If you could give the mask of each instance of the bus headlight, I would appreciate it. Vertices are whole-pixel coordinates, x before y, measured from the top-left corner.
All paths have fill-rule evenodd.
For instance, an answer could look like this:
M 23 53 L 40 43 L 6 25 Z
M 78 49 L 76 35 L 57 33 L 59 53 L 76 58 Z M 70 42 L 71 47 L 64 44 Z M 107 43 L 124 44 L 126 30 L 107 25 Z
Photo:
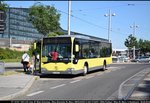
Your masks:
M 74 68 L 68 68 L 67 71 L 74 71 Z

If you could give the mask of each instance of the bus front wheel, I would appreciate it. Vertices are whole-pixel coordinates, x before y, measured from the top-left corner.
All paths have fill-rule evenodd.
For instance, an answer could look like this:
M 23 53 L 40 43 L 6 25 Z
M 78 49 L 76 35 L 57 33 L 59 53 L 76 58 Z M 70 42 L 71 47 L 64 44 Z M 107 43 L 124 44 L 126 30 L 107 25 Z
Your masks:
M 85 76 L 87 74 L 88 70 L 87 64 L 86 66 L 85 64 L 83 68 L 84 72 L 83 70 L 83 76 Z

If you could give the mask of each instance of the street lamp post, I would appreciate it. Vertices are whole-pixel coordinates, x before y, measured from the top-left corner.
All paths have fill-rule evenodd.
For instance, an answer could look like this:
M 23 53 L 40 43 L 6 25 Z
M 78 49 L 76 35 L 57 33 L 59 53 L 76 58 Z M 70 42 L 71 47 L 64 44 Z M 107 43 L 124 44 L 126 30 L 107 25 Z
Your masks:
M 140 27 L 136 25 L 134 21 L 134 23 L 132 27 L 131 25 L 130 28 L 133 28 L 133 35 L 135 38 L 136 28 Z M 135 59 L 135 46 L 133 46 L 133 59 Z
M 130 28 L 133 28 L 133 36 L 135 36 L 136 30 L 136 28 L 140 27 L 134 23 L 136 22 L 134 22 L 133 26 L 130 26 Z
M 71 0 L 68 0 L 68 35 L 70 35 L 70 22 L 71 10 Z
M 116 13 L 111 13 L 111 10 L 109 8 L 109 13 L 104 15 L 105 17 L 109 17 L 108 20 L 108 41 L 110 41 L 110 33 L 112 29 L 111 26 L 111 17 L 116 15 L 114 14 Z

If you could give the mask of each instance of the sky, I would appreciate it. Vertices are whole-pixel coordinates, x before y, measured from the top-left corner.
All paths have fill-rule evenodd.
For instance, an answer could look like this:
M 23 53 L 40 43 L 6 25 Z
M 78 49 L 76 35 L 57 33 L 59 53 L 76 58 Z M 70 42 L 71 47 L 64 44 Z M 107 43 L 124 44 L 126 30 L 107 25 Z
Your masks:
M 109 17 L 104 16 L 104 15 L 109 13 L 109 10 L 111 10 L 111 14 L 115 14 L 115 16 L 111 16 L 111 27 L 112 31 L 110 33 L 110 39 L 112 43 L 112 47 L 115 49 L 126 49 L 125 45 L 124 44 L 125 39 L 131 34 L 133 34 L 133 25 L 135 24 L 136 28 L 135 29 L 135 34 L 134 36 L 138 39 L 150 40 L 150 1 L 71 1 L 71 20 L 70 27 L 71 31 L 78 32 L 80 33 L 98 37 L 108 39 L 108 23 Z M 68 1 L 55 1 L 51 0 L 53 1 L 38 1 L 39 2 L 40 2 L 45 5 L 47 5 L 54 6 L 58 11 L 61 15 L 60 20 L 60 25 L 63 29 L 67 30 L 68 26 Z M 11 7 L 23 7 L 28 8 L 32 6 L 36 1 L 4 1 Z

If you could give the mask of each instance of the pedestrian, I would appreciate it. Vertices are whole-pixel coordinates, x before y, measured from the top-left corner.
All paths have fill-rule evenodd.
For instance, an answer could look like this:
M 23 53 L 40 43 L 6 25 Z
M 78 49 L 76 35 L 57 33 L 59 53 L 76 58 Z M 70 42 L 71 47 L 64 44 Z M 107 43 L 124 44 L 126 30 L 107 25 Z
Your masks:
M 27 65 L 29 64 L 29 60 L 30 58 L 26 51 L 25 51 L 23 55 L 22 56 L 22 62 L 24 70 L 25 73 L 28 69 Z
M 36 52 L 34 50 L 32 53 L 32 58 L 31 65 L 30 70 L 31 68 L 32 74 L 34 72 L 36 64 L 35 61 L 36 63 Z

